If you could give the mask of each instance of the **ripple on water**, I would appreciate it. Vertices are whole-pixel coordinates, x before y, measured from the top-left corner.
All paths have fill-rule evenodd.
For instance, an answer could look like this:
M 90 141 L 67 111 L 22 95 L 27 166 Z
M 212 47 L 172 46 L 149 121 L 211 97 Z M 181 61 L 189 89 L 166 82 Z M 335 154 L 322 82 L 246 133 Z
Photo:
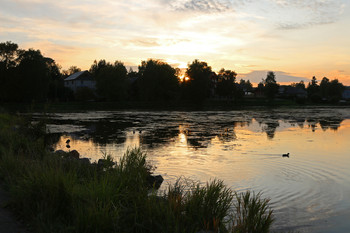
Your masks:
M 216 177 L 222 179 L 230 187 L 239 192 L 249 190 L 262 191 L 264 197 L 270 198 L 276 217 L 274 230 L 309 232 L 327 232 L 321 228 L 342 232 L 349 224 L 339 227 L 343 216 L 350 218 L 349 157 L 346 156 L 348 144 L 344 141 L 350 138 L 350 109 L 314 108 L 312 109 L 257 109 L 252 111 L 168 112 L 150 112 L 128 111 L 57 114 L 53 123 L 55 130 L 64 132 L 67 127 L 74 130 L 65 135 L 74 138 L 71 146 L 78 145 L 80 126 L 85 133 L 92 133 L 95 141 L 81 142 L 81 153 L 85 154 L 83 150 L 95 146 L 94 151 L 107 150 L 120 153 L 133 143 L 137 143 L 148 152 L 149 157 L 157 167 L 156 173 L 164 175 L 165 181 L 173 183 L 180 175 L 203 182 Z M 290 158 L 281 158 L 281 150 L 291 152 Z M 109 135 L 103 135 L 109 123 L 114 124 L 113 129 L 108 131 Z M 96 122 L 103 126 L 99 133 Z M 60 140 L 64 148 L 65 140 Z M 108 144 L 98 144 L 99 140 Z M 326 155 L 331 151 L 332 156 Z

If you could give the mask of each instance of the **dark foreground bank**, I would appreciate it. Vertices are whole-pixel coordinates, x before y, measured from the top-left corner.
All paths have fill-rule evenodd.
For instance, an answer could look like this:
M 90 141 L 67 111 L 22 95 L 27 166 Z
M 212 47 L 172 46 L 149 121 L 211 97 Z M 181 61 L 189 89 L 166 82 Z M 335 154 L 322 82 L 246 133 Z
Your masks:
M 54 153 L 49 151 L 50 139 L 45 132 L 45 124 L 41 122 L 33 124 L 30 119 L 0 113 L 0 177 L 3 187 L 9 193 L 10 197 L 7 207 L 25 222 L 30 232 L 204 232 L 268 232 L 273 221 L 272 211 L 269 207 L 267 199 L 260 199 L 260 195 L 249 193 L 238 194 L 226 187 L 221 180 L 213 180 L 203 186 L 185 179 L 179 179 L 176 183 L 164 188 L 162 192 L 156 190 L 150 181 L 150 175 L 154 172 L 154 168 L 147 162 L 145 154 L 138 149 L 128 150 L 122 158 L 114 164 L 110 157 L 102 165 L 92 164 L 83 159 L 76 158 L 66 153 Z

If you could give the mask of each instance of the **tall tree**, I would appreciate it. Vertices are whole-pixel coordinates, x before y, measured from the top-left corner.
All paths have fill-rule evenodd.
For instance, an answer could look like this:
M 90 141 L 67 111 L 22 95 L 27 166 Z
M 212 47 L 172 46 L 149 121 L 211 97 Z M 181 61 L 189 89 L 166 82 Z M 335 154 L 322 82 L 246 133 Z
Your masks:
M 114 64 L 106 63 L 102 66 L 98 67 L 94 72 L 96 81 L 96 85 L 97 91 L 99 95 L 104 97 L 108 100 L 113 101 L 117 101 L 122 100 L 126 98 L 127 84 L 127 70 L 123 63 L 116 60 Z
M 79 67 L 75 66 L 71 66 L 67 69 L 69 70 L 65 70 L 62 72 L 64 76 L 68 77 L 69 76 L 77 72 L 80 72 L 81 70 Z
M 176 98 L 178 91 L 179 83 L 177 75 L 176 77 L 177 70 L 172 67 L 168 64 L 164 62 L 159 60 L 150 59 L 146 61 L 142 61 L 141 66 L 139 66 L 139 89 L 140 97 L 144 100 L 152 101 L 157 100 L 170 100 Z
M 244 81 L 246 80 L 241 79 L 239 84 L 240 88 L 244 90 L 246 92 L 253 92 L 253 86 L 250 81 L 251 80 Z
M 327 98 L 329 95 L 329 90 L 330 80 L 326 77 L 325 77 L 321 80 L 320 87 L 321 94 L 323 98 Z
M 3 43 L 0 43 L 0 101 L 22 101 L 29 102 L 33 100 L 40 101 L 63 99 L 67 91 L 64 87 L 62 76 L 60 71 L 61 67 L 51 58 L 45 57 L 41 54 L 40 50 L 36 50 L 32 49 L 26 50 L 19 49 L 17 44 L 10 42 Z
M 331 81 L 329 85 L 329 96 L 334 100 L 332 101 L 337 101 L 341 99 L 342 95 L 343 92 L 345 88 L 343 84 L 338 81 L 338 79 L 335 79 Z
M 9 41 L 5 42 L 0 43 L 0 69 L 9 69 L 10 67 L 14 67 L 16 64 L 16 60 L 18 51 L 18 45 Z
M 236 80 L 237 73 L 233 71 L 229 70 L 225 70 L 223 67 L 219 72 L 218 75 L 217 90 L 216 90 L 218 95 L 224 97 L 229 98 L 233 98 L 235 95 L 237 91 L 235 80 Z
M 196 59 L 190 64 L 189 65 L 187 69 L 186 74 L 189 79 L 186 83 L 186 97 L 191 99 L 191 100 L 196 102 L 200 102 L 204 100 L 209 96 L 210 92 L 210 77 L 212 73 L 212 70 L 210 66 L 205 62 L 200 62 L 200 61 Z
M 272 99 L 273 99 L 278 92 L 279 85 L 277 83 L 276 78 L 274 72 L 271 71 L 267 73 L 267 75 L 266 79 L 263 80 L 264 88 L 264 92 L 267 98 Z
M 64 81 L 62 73 L 60 71 L 61 68 L 53 59 L 49 58 L 45 58 L 49 80 L 48 98 L 53 101 L 60 100 L 64 100 L 65 98 L 66 93 L 64 93 L 68 90 L 64 87 Z
M 112 65 L 112 64 L 103 59 L 102 59 L 97 62 L 97 60 L 94 60 L 93 64 L 91 65 L 90 70 L 89 70 L 91 74 L 95 77 L 96 77 L 98 73 L 101 69 Z
M 291 86 L 294 87 L 299 88 L 303 90 L 305 90 L 305 84 L 303 80 L 302 80 L 298 83 L 292 83 Z
M 319 86 L 317 83 L 317 80 L 315 76 L 313 76 L 311 81 L 309 83 L 307 88 L 308 98 L 312 100 L 312 102 L 314 102 L 316 103 L 321 101 L 320 87 Z
M 12 89 L 12 85 L 11 82 L 13 81 L 14 77 L 14 69 L 16 65 L 17 58 L 18 52 L 18 45 L 9 41 L 1 43 L 0 44 L 0 101 L 3 101 L 8 99 Z
M 19 63 L 16 69 L 15 79 L 13 84 L 16 89 L 16 95 L 13 96 L 16 100 L 21 101 L 26 101 L 37 100 L 42 101 L 46 99 L 48 93 L 48 89 L 50 81 L 50 71 L 49 67 L 47 63 L 47 58 L 43 57 L 39 50 L 28 49 L 30 50 L 21 51 L 19 54 L 18 61 Z

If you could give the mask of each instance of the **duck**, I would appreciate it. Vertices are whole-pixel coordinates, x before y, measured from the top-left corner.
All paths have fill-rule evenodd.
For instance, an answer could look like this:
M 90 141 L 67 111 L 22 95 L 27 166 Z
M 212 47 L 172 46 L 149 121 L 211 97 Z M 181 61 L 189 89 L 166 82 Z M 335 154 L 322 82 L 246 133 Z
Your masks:
M 289 159 L 289 153 L 285 154 L 283 154 L 282 157 L 288 157 Z

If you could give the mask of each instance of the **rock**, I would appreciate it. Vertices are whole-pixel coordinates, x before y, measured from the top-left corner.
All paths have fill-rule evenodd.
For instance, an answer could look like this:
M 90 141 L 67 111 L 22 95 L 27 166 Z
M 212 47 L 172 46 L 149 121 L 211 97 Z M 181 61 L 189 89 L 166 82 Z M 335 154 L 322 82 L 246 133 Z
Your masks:
M 111 167 L 115 165 L 115 162 L 111 161 L 112 160 L 103 159 L 99 159 L 98 162 L 98 166 L 100 167 L 107 168 Z
M 54 153 L 58 155 L 62 155 L 66 154 L 66 152 L 62 150 L 56 150 Z
M 91 163 L 89 158 L 80 158 L 79 161 L 83 164 L 90 165 Z
M 71 151 L 67 153 L 67 157 L 75 159 L 79 159 L 79 158 L 80 155 L 78 151 L 74 150 Z
M 162 176 L 160 175 L 152 176 L 151 174 L 148 178 L 148 181 L 150 186 L 155 188 L 158 189 L 161 185 L 164 180 Z

